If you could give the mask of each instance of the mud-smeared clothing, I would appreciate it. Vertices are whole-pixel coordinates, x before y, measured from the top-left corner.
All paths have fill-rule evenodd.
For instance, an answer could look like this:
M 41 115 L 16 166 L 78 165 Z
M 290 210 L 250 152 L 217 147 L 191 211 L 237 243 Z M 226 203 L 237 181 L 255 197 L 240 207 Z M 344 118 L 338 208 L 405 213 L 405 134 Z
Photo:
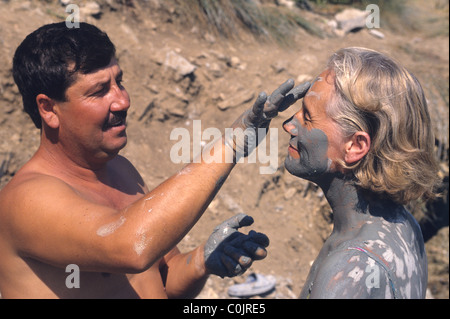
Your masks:
M 348 233 L 332 233 L 325 243 L 312 267 L 300 297 L 305 298 L 383 298 L 416 299 L 425 297 L 427 285 L 427 260 L 422 235 L 419 227 L 412 215 L 400 206 L 391 213 L 392 217 L 388 218 L 370 214 L 365 222 L 361 223 L 359 229 Z M 354 237 L 349 234 L 354 233 Z

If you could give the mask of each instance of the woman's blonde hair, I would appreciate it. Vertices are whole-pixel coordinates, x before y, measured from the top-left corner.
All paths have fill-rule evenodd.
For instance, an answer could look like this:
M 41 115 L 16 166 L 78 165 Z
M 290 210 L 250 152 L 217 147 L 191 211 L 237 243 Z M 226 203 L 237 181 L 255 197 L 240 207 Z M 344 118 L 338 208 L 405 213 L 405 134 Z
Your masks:
M 438 174 L 438 166 L 434 153 L 435 142 L 426 100 L 420 83 L 410 72 L 388 57 L 375 51 L 363 48 L 344 48 L 332 55 L 328 63 L 328 68 L 334 71 L 336 93 L 327 110 L 329 116 L 337 122 L 345 136 L 350 136 L 359 131 L 367 132 L 371 139 L 371 146 L 367 155 L 352 166 L 341 163 L 346 169 L 351 169 L 361 187 L 377 193 L 388 195 L 394 201 L 405 204 L 422 196 L 427 199 L 435 197 L 434 191 L 439 181 Z

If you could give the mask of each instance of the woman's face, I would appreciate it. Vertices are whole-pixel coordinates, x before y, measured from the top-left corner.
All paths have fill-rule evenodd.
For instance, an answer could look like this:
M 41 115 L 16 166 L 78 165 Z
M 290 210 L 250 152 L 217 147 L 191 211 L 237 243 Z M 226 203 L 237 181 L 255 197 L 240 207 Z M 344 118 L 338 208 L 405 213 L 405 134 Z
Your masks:
M 285 161 L 285 167 L 293 175 L 314 181 L 325 173 L 335 171 L 337 168 L 335 159 L 342 159 L 344 152 L 344 139 L 335 122 L 330 118 L 326 112 L 326 108 L 331 101 L 334 93 L 334 74 L 328 70 L 324 70 L 314 82 L 312 86 L 302 101 L 303 105 L 301 109 L 291 118 L 283 124 L 284 130 L 291 135 L 288 150 L 288 155 Z

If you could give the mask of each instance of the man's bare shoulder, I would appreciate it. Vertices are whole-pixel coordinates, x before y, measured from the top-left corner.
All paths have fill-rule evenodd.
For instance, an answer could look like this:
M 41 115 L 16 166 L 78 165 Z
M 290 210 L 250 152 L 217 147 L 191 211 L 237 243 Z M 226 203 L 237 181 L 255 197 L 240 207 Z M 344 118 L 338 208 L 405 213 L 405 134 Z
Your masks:
M 76 191 L 61 179 L 51 175 L 34 170 L 25 169 L 18 172 L 4 188 L 0 192 L 0 218 L 4 218 L 7 214 L 12 212 L 27 204 L 29 205 L 36 202 L 35 199 L 39 198 L 44 202 L 46 198 L 45 194 L 52 194 L 53 197 L 70 195 L 72 196 L 76 196 Z
M 50 170 L 42 170 L 36 169 L 36 165 L 28 165 L 19 171 L 0 193 L 0 239 L 19 253 L 26 256 L 50 261 L 54 264 L 68 264 L 73 255 L 88 255 L 86 251 L 87 247 L 91 248 L 92 254 L 84 259 L 93 258 L 99 253 L 92 247 L 96 245 L 96 240 L 101 240 L 101 236 L 97 236 L 97 232 L 100 227 L 113 221 L 117 216 L 118 211 L 113 205 L 109 205 L 96 194 L 91 195 L 91 189 L 83 190 L 78 183 L 72 184 L 55 174 Z M 112 196 L 118 197 L 115 192 Z
M 0 230 L 1 240 L 19 251 L 32 251 L 31 247 L 35 244 L 33 238 L 38 239 L 46 232 L 42 232 L 43 227 L 48 227 L 47 234 L 51 231 L 56 230 L 60 213 L 64 211 L 72 211 L 75 207 L 79 207 L 83 200 L 72 187 L 59 178 L 33 170 L 24 169 L 18 172 L 14 177 L 0 192 Z M 68 222 L 63 219 L 59 219 L 60 222 Z
M 11 180 L 0 192 L 0 203 L 7 205 L 22 200 L 30 199 L 34 196 L 41 196 L 47 193 L 52 195 L 52 197 L 63 196 L 70 199 L 72 196 L 82 198 L 82 191 L 77 187 L 75 183 L 62 176 L 59 172 L 53 172 L 50 170 L 45 170 L 41 169 L 31 161 L 19 170 Z M 141 188 L 145 188 L 145 184 L 140 174 L 130 161 L 121 156 L 117 156 L 110 164 L 113 176 L 117 179 L 120 184 L 126 185 L 127 183 L 137 185 Z
M 12 179 L 8 183 L 0 192 L 0 194 L 8 194 L 9 196 L 15 194 L 19 190 L 24 187 L 30 186 L 36 183 L 41 184 L 63 183 L 62 179 L 56 177 L 56 174 L 51 174 L 51 172 L 41 169 L 32 160 L 24 165 L 21 169 L 17 171 Z

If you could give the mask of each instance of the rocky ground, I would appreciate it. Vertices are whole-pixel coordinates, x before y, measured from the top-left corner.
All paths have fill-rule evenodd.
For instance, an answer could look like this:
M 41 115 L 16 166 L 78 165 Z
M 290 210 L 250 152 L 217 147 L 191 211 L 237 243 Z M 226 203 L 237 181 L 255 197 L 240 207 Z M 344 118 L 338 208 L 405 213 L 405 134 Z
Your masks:
M 210 127 L 225 128 L 247 107 L 260 91 L 271 91 L 288 78 L 294 78 L 298 82 L 310 79 L 321 72 L 329 55 L 341 47 L 362 46 L 384 52 L 400 61 L 416 74 L 425 89 L 438 137 L 436 147 L 441 163 L 444 196 L 439 202 L 432 204 L 415 203 L 410 207 L 427 232 L 427 250 L 429 261 L 429 298 L 448 298 L 448 235 L 448 97 L 449 74 L 448 1 L 410 1 L 408 14 L 414 16 L 413 22 L 381 12 L 381 27 L 374 32 L 366 28 L 351 33 L 339 27 L 334 14 L 347 7 L 311 5 L 312 9 L 292 7 L 290 1 L 258 1 L 260 7 L 275 12 L 299 14 L 307 23 L 305 28 L 298 28 L 283 41 L 253 36 L 239 25 L 226 36 L 220 34 L 210 25 L 189 15 L 187 9 L 175 1 L 150 0 L 144 1 L 123 0 L 63 1 L 0 0 L 0 189 L 32 155 L 39 143 L 39 133 L 21 109 L 21 100 L 11 75 L 11 60 L 15 49 L 26 35 L 45 23 L 65 20 L 70 13 L 65 11 L 67 4 L 79 5 L 82 20 L 94 23 L 109 34 L 116 46 L 126 86 L 132 101 L 128 119 L 129 142 L 123 152 L 138 168 L 149 187 L 154 187 L 179 170 L 184 164 L 171 162 L 170 151 L 176 141 L 169 138 L 174 128 L 185 128 L 192 133 L 195 120 L 201 120 L 201 130 Z M 273 292 L 260 298 L 296 298 L 299 294 L 311 264 L 331 229 L 332 216 L 322 193 L 314 185 L 298 179 L 285 172 L 283 165 L 288 139 L 280 124 L 295 112 L 289 109 L 271 124 L 278 129 L 278 163 L 270 163 L 276 173 L 260 175 L 260 168 L 269 164 L 244 163 L 237 166 L 199 222 L 179 245 L 182 250 L 193 248 L 208 237 L 215 225 L 239 212 L 245 212 L 255 218 L 254 228 L 267 234 L 271 240 L 268 257 L 264 261 L 255 263 L 249 271 L 276 277 L 277 285 Z M 245 281 L 245 275 L 234 279 L 211 278 L 198 298 L 229 298 L 227 290 L 230 285 Z

